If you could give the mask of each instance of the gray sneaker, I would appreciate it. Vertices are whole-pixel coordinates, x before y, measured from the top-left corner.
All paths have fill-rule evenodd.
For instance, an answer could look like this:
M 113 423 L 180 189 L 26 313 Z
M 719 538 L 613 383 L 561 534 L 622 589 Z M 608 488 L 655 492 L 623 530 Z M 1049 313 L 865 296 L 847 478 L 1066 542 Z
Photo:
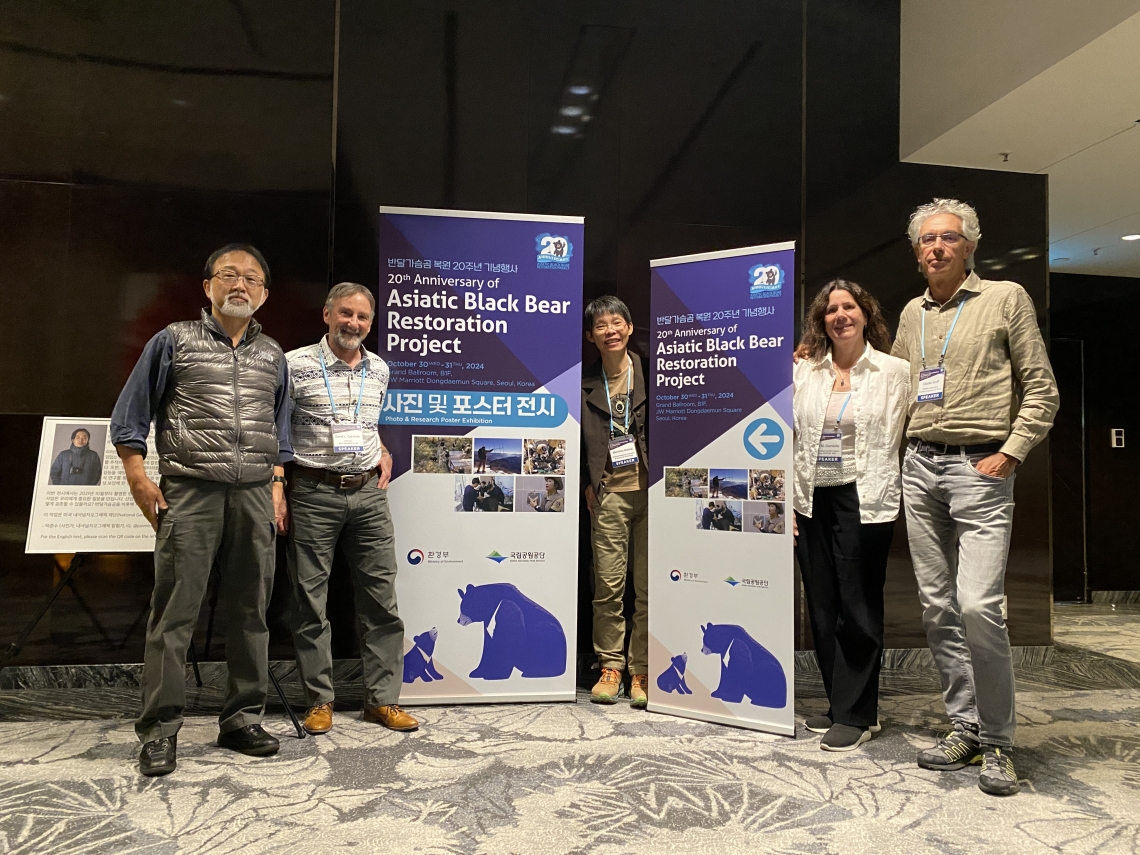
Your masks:
M 979 787 L 984 793 L 1000 796 L 1012 795 L 1019 792 L 1020 786 L 1014 767 L 1012 756 L 1010 749 L 993 746 L 985 746 L 983 755 L 981 771 L 979 777 Z
M 970 765 L 981 763 L 983 754 L 980 742 L 977 736 L 966 730 L 953 730 L 937 742 L 933 747 L 920 751 L 917 756 L 917 765 L 922 768 L 941 771 L 955 771 Z

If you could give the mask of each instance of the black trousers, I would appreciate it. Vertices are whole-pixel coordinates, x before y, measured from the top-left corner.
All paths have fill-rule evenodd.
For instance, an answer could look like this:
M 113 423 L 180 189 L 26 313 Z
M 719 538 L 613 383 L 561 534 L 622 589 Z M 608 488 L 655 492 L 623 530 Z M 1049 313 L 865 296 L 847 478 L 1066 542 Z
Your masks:
M 861 524 L 858 495 L 855 483 L 836 487 L 823 487 L 814 489 L 812 518 L 796 513 L 799 534 L 796 548 L 818 660 L 830 706 L 829 716 L 833 722 L 865 728 L 877 722 L 878 683 L 883 646 L 884 618 L 883 593 L 887 560 L 895 523 Z

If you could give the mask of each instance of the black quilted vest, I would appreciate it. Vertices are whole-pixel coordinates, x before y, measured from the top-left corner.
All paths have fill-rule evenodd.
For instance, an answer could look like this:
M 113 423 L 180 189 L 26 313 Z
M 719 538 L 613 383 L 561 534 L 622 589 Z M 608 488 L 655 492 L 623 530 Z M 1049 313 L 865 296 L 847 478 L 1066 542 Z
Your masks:
M 162 475 L 186 476 L 228 483 L 255 483 L 268 481 L 280 454 L 274 414 L 275 394 L 284 354 L 276 341 L 262 333 L 259 323 L 251 321 L 244 338 L 236 348 L 214 318 L 204 309 L 200 321 L 177 322 L 166 327 L 174 346 L 171 378 L 158 415 L 156 442 Z

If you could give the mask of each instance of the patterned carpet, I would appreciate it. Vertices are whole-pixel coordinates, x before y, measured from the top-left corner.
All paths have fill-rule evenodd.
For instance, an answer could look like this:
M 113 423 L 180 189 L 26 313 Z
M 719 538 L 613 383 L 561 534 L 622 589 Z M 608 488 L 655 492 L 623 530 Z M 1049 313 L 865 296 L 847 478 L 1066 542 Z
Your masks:
M 746 852 L 813 853 L 1134 853 L 1140 846 L 1140 607 L 1059 607 L 1057 656 L 1050 665 L 1019 669 L 1018 770 L 1025 783 L 1022 795 L 999 801 L 976 788 L 977 769 L 940 774 L 917 769 L 913 756 L 944 723 L 933 672 L 884 673 L 881 709 L 884 731 L 851 755 L 822 752 L 811 733 L 788 739 L 635 711 L 624 705 L 599 708 L 581 696 L 576 704 L 419 708 L 425 726 L 413 734 L 395 734 L 361 721 L 357 712 L 338 713 L 331 734 L 297 741 L 278 706 L 266 723 L 282 740 L 282 753 L 268 760 L 243 757 L 212 746 L 217 724 L 208 716 L 191 717 L 180 735 L 179 770 L 166 779 L 143 779 L 134 768 L 138 745 L 128 721 L 138 701 L 129 689 L 0 691 L 0 852 L 45 855 L 72 853 L 479 853 L 483 855 L 562 853 L 701 855 Z M 797 674 L 797 714 L 800 721 L 824 708 L 818 674 Z M 1094 617 L 1101 632 L 1134 641 L 1110 656 L 1079 646 Z M 217 690 L 198 690 L 196 705 L 205 712 Z

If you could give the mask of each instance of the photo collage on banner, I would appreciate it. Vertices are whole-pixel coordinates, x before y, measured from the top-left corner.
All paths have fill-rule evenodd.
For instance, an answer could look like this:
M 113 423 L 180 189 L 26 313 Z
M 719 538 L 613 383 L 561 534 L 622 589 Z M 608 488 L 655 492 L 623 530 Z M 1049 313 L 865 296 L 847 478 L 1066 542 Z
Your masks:
M 794 736 L 793 537 L 789 490 L 792 461 L 792 374 L 795 262 L 793 242 L 651 261 L 650 381 L 649 614 L 650 710 Z
M 399 564 L 398 597 L 406 634 L 402 704 L 573 700 L 578 540 L 583 218 L 381 207 L 379 229 L 378 352 L 392 371 L 381 414 L 381 434 L 394 460 L 390 496 Z
M 45 417 L 43 425 L 25 553 L 117 553 L 154 551 L 155 533 L 133 500 L 123 469 L 110 438 L 110 418 Z M 145 465 L 147 476 L 158 482 L 158 460 L 152 430 L 148 438 Z

